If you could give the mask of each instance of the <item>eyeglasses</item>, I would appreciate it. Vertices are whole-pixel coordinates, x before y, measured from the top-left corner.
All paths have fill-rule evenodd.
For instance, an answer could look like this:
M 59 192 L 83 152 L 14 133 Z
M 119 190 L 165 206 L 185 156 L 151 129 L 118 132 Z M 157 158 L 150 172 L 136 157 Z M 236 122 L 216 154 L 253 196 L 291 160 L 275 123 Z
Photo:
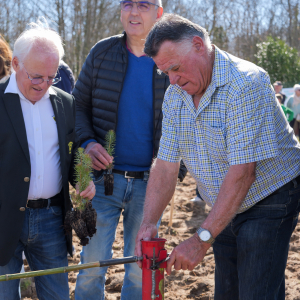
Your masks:
M 28 73 L 26 69 L 25 70 L 25 66 L 24 68 L 26 73 L 27 73 L 28 79 L 31 80 L 31 83 L 34 84 L 34 85 L 44 83 L 42 82 L 46 81 L 48 85 L 53 85 L 59 82 L 60 80 L 61 82 L 61 78 L 55 78 L 46 80 L 42 78 L 31 78 Z M 22 65 L 24 66 L 24 64 Z
M 158 7 L 160 6 L 153 3 L 146 1 L 135 1 L 137 2 L 131 1 L 120 1 L 121 10 L 126 11 L 131 11 L 134 3 L 137 5 L 138 10 L 142 12 L 146 12 L 149 11 L 149 10 L 152 4 L 153 5 Z

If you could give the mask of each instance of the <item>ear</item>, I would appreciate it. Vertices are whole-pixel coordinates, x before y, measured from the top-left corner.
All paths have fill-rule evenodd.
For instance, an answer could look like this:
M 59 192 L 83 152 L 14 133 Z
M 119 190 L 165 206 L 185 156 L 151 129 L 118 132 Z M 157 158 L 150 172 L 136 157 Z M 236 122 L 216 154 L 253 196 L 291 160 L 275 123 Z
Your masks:
M 205 46 L 204 42 L 202 38 L 198 36 L 194 36 L 192 41 L 193 45 L 194 46 L 196 51 L 199 52 L 203 52 L 205 50 Z
M 163 13 L 163 8 L 162 7 L 158 7 L 157 10 L 157 14 L 156 21 L 162 17 Z
M 13 57 L 11 64 L 13 68 L 16 72 L 21 69 L 20 63 L 17 57 L 15 57 L 17 56 Z

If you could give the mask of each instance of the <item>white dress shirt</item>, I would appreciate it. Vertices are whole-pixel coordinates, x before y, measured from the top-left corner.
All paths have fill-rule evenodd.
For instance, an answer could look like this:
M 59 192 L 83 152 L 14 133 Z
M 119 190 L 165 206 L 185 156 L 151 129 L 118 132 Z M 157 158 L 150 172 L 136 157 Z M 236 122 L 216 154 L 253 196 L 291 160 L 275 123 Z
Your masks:
M 35 199 L 42 198 L 47 199 L 55 195 L 61 191 L 62 187 L 62 180 L 60 160 L 58 135 L 56 122 L 54 117 L 54 113 L 50 99 L 50 94 L 57 94 L 51 86 L 44 96 L 40 100 L 33 104 L 23 96 L 18 87 L 15 73 L 12 73 L 9 83 L 4 93 L 13 93 L 19 95 L 25 124 L 31 164 L 31 173 L 28 199 Z

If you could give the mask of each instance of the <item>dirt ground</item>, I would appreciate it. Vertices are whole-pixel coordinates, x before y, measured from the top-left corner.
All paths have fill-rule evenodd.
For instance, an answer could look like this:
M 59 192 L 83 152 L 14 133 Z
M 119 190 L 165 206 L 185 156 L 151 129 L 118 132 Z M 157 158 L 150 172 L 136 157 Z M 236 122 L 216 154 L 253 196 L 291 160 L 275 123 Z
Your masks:
M 175 195 L 175 202 L 172 228 L 168 231 L 168 226 L 170 215 L 170 205 L 166 208 L 159 231 L 159 236 L 167 239 L 166 248 L 169 252 L 182 241 L 190 237 L 195 231 L 206 217 L 209 211 L 207 206 L 202 203 L 189 201 L 195 197 L 195 182 L 188 174 L 183 183 L 178 183 Z M 207 253 L 203 261 L 192 271 L 173 271 L 171 276 L 166 276 L 165 285 L 165 300 L 187 299 L 208 300 L 214 299 L 214 258 L 211 248 Z M 286 300 L 300 300 L 300 224 L 299 222 L 291 238 L 290 248 L 286 272 Z M 106 300 L 116 300 L 120 299 L 120 294 L 124 272 L 124 265 L 110 267 L 108 271 L 106 285 Z M 34 300 L 38 299 L 35 293 L 34 282 L 27 279 L 22 281 L 22 299 L 27 300 L 31 299 Z M 113 246 L 114 252 L 114 258 L 119 258 L 123 257 L 123 233 L 121 219 L 117 231 L 116 241 Z M 77 237 L 74 237 L 74 242 L 76 253 L 73 258 L 69 258 L 69 265 L 79 264 L 81 247 Z M 74 300 L 74 292 L 77 272 L 69 272 L 70 299 Z M 26 264 L 25 270 L 29 269 Z

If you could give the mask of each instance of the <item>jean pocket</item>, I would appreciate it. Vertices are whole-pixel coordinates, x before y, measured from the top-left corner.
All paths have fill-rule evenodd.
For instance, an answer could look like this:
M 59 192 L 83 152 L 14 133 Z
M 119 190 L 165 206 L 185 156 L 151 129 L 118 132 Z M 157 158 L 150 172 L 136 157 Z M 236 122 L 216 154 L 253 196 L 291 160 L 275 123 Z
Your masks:
M 300 187 L 298 186 L 293 190 L 289 190 L 289 195 L 295 195 L 293 194 L 299 193 L 300 195 Z
M 50 206 L 51 212 L 54 213 L 52 214 L 57 216 L 62 215 L 62 208 L 59 206 Z
M 104 174 L 102 174 L 102 175 L 96 178 L 94 178 L 94 181 L 93 179 L 94 184 L 101 184 L 104 179 Z

